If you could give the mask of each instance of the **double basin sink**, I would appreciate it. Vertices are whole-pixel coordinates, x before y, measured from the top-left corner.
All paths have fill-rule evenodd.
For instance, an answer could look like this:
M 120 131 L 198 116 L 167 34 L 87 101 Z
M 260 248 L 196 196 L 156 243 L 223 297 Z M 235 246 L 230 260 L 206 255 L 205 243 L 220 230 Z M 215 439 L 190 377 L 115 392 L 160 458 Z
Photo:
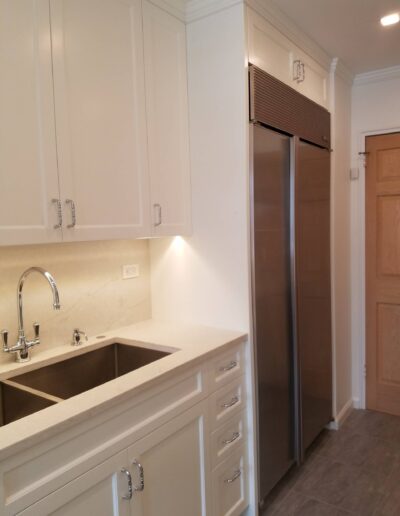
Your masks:
M 98 349 L 42 367 L 0 382 L 0 427 L 98 386 L 162 358 L 172 353 L 115 342 Z

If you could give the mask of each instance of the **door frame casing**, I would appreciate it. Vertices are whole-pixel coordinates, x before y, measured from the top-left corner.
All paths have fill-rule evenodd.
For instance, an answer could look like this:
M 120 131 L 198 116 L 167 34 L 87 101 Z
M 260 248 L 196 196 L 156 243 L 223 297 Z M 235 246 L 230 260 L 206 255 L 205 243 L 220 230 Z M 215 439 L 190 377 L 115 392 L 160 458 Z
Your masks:
M 366 219 L 365 204 L 366 200 L 365 155 L 366 137 L 396 133 L 400 133 L 400 127 L 384 129 L 365 131 L 358 134 L 357 142 L 358 162 L 359 173 L 358 180 L 352 182 L 351 205 L 351 284 L 352 298 L 351 305 L 352 365 L 353 391 L 353 404 L 355 408 L 366 409 L 366 403 Z

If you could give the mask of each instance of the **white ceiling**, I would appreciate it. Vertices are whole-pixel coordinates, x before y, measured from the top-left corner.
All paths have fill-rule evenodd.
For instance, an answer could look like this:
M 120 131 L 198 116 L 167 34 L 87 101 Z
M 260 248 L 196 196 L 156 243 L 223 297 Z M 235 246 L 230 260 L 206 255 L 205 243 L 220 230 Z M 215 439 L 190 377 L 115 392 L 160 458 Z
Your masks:
M 400 65 L 400 24 L 384 28 L 380 24 L 380 17 L 393 12 L 400 12 L 400 0 L 273 0 L 280 10 L 284 12 L 301 30 L 318 43 L 329 54 L 333 57 L 339 57 L 356 74 L 383 68 Z

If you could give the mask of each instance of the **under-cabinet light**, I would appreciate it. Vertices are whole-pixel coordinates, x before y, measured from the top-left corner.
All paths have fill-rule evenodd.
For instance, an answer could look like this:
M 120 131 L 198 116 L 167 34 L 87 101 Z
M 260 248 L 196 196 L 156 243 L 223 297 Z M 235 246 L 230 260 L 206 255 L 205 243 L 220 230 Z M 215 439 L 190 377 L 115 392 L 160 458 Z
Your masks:
M 380 21 L 382 26 L 387 26 L 395 24 L 399 22 L 400 21 L 400 17 L 399 13 L 393 13 L 386 16 L 382 17 Z

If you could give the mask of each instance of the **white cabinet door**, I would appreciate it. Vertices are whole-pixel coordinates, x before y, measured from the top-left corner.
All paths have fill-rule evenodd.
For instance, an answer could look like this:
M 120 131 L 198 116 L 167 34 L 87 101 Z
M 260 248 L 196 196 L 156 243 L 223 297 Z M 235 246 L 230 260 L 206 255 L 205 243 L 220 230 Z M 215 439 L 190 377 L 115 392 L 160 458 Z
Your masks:
M 293 58 L 293 49 L 291 44 L 288 39 L 263 18 L 251 9 L 248 9 L 249 62 L 256 66 L 290 86 L 294 87 L 292 66 Z
M 140 237 L 149 234 L 149 208 L 144 83 L 141 6 L 138 0 L 50 0 L 52 35 L 57 142 L 60 182 L 64 213 L 64 240 L 85 240 Z
M 128 478 L 121 470 L 127 463 L 126 450 L 112 457 L 29 507 L 18 514 L 18 516 L 46 516 L 50 514 L 57 516 L 126 516 L 130 515 L 129 501 L 123 498 L 128 495 Z
M 129 462 L 132 471 L 133 483 L 136 488 L 140 487 L 140 468 L 143 468 L 143 490 L 134 490 L 131 506 L 131 515 L 136 516 L 158 516 L 162 515 L 185 516 L 206 516 L 207 512 L 206 501 L 206 485 L 208 481 L 207 473 L 209 469 L 207 451 L 207 431 L 205 427 L 206 403 L 202 402 L 191 409 L 182 414 L 138 442 L 128 449 Z
M 25 244 L 57 241 L 61 239 L 61 229 L 56 230 L 52 228 L 57 222 L 56 204 L 52 205 L 52 198 L 59 198 L 58 184 L 53 99 L 50 32 L 48 0 L 0 0 L 0 68 L 1 72 L 0 87 L 0 245 Z
M 169 14 L 145 0 L 143 6 L 144 50 L 149 157 L 153 232 L 155 236 L 182 234 L 190 232 L 190 176 L 186 56 L 186 36 L 184 24 Z
M 299 49 L 296 49 L 294 53 L 294 61 L 299 60 L 304 67 L 304 80 L 297 85 L 296 87 L 299 92 L 325 108 L 328 108 L 328 95 L 329 75 L 327 71 L 310 57 Z

